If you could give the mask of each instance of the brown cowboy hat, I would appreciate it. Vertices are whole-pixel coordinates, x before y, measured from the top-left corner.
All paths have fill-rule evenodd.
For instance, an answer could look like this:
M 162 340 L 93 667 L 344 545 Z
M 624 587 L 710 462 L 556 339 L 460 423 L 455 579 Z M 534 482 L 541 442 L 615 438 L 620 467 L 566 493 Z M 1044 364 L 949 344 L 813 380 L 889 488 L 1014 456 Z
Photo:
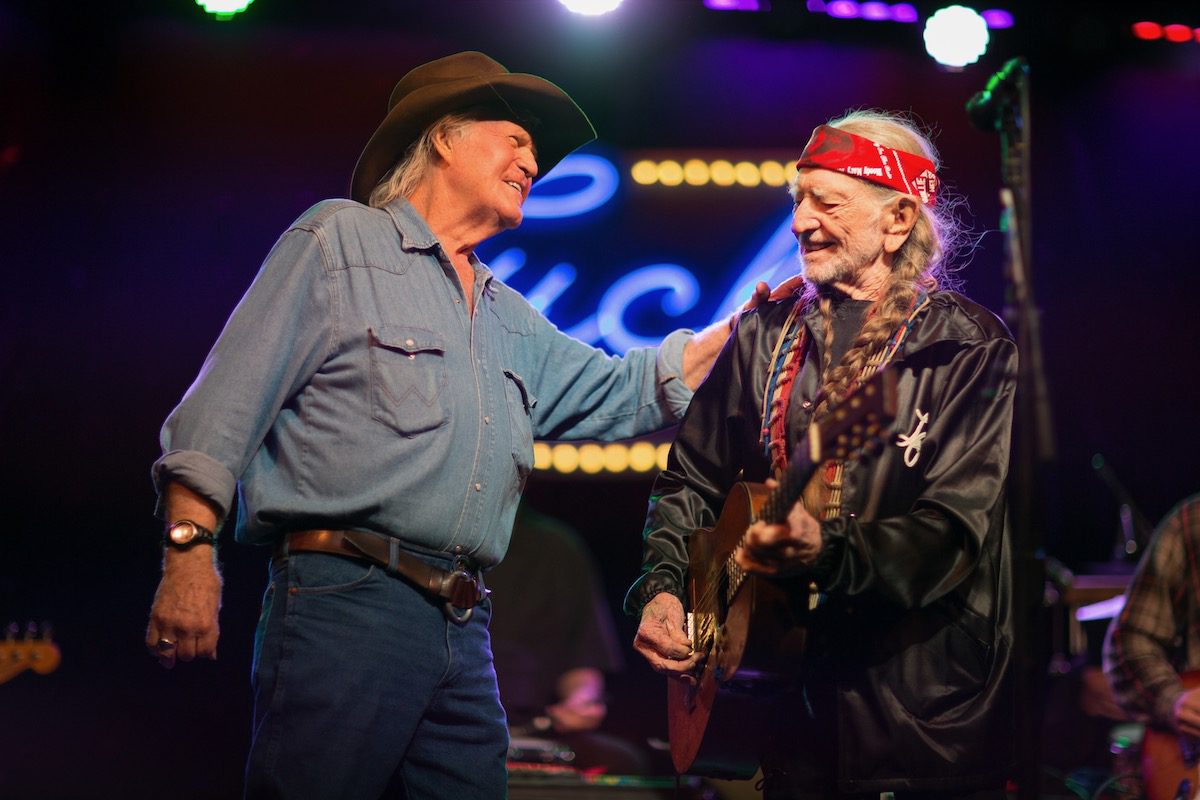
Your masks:
M 500 104 L 519 114 L 529 114 L 537 120 L 536 130 L 530 131 L 536 142 L 540 177 L 571 152 L 596 137 L 595 130 L 585 114 L 563 90 L 542 78 L 530 74 L 514 73 L 481 52 L 467 51 L 437 59 L 412 69 L 398 82 L 389 99 L 387 115 L 368 142 L 356 165 L 351 181 L 351 198 L 365 204 L 372 190 L 412 143 L 435 121 L 445 115 L 474 106 Z

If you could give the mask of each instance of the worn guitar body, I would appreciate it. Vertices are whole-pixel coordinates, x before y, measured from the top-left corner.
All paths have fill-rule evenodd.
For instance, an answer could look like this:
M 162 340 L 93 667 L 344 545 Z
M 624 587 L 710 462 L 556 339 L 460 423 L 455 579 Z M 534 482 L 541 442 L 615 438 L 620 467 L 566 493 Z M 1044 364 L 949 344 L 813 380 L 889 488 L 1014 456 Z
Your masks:
M 668 722 L 673 765 L 678 773 L 730 778 L 750 778 L 757 769 L 761 747 L 751 720 L 759 720 L 777 693 L 794 681 L 801 665 L 807 635 L 806 622 L 812 596 L 793 581 L 776 581 L 740 570 L 733 558 L 750 524 L 758 520 L 782 523 L 818 465 L 827 459 L 845 460 L 879 440 L 896 415 L 896 377 L 887 370 L 878 373 L 816 425 L 810 425 L 806 440 L 797 447 L 775 489 L 756 483 L 737 483 L 730 489 L 715 527 L 697 530 L 690 535 L 688 581 L 689 633 L 694 651 L 706 654 L 694 687 L 673 679 L 668 685 Z
M 1182 781 L 1190 780 L 1190 789 L 1184 797 L 1194 798 L 1200 795 L 1200 742 L 1184 739 L 1172 732 L 1146 726 L 1142 747 L 1141 769 L 1144 794 L 1147 800 L 1175 800 Z M 1193 689 L 1200 686 L 1200 672 L 1188 672 L 1181 675 L 1185 689 Z
M 781 688 L 794 676 L 804 648 L 806 631 L 786 592 L 776 583 L 756 575 L 745 575 L 730 602 L 726 602 L 729 584 L 725 566 L 770 493 L 766 486 L 758 483 L 738 483 L 731 490 L 715 528 L 695 531 L 689 545 L 689 598 L 696 639 L 711 649 L 695 686 L 672 680 L 668 688 L 668 722 L 673 763 L 678 772 L 729 778 L 750 778 L 758 768 L 759 744 L 745 720 L 759 717 L 772 688 Z

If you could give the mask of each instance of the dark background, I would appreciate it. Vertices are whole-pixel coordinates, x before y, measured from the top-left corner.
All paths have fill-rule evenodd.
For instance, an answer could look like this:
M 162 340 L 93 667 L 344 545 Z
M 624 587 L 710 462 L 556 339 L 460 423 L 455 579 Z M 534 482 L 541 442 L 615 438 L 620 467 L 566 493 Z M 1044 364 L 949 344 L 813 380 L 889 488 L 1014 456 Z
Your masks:
M 259 0 L 236 21 L 218 25 L 188 1 L 103 5 L 0 2 L 0 304 L 0 448 L 4 531 L 0 532 L 0 622 L 52 621 L 64 662 L 53 675 L 22 674 L 0 687 L 0 797 L 236 796 L 249 732 L 249 647 L 266 569 L 262 553 L 225 546 L 226 590 L 219 661 L 160 670 L 140 643 L 157 576 L 159 529 L 149 477 L 161 421 L 186 389 L 227 316 L 280 231 L 314 200 L 346 194 L 351 169 L 399 76 L 418 63 L 463 49 L 482 49 L 515 70 L 544 74 L 568 90 L 595 122 L 603 146 L 617 152 L 653 149 L 799 150 L 812 127 L 854 105 L 912 110 L 935 128 L 950 184 L 969 197 L 981 248 L 962 274 L 968 293 L 998 311 L 1004 305 L 1003 240 L 998 233 L 999 138 L 969 127 L 962 105 L 1012 55 L 1029 59 L 1032 85 L 1034 279 L 1054 416 L 1058 459 L 1046 478 L 1045 550 L 1078 571 L 1108 560 L 1118 532 L 1117 499 L 1090 464 L 1102 452 L 1144 515 L 1155 521 L 1183 496 L 1200 488 L 1196 467 L 1197 209 L 1200 44 L 1137 43 L 1127 33 L 1136 12 L 1053 3 L 996 3 L 1016 14 L 1017 28 L 995 32 L 989 55 L 959 73 L 940 70 L 922 50 L 919 26 L 832 20 L 779 0 L 769 15 L 714 14 L 694 0 L 627 0 L 624 10 L 599 20 L 571 16 L 551 0 L 359 3 Z M 597 551 L 615 605 L 636 569 L 648 478 L 567 479 L 538 475 L 528 489 L 531 503 L 576 525 Z M 616 722 L 644 735 L 661 733 L 660 683 L 632 660 L 613 701 Z M 665 195 L 649 220 L 633 221 L 651 252 L 656 220 L 673 237 L 697 222 L 687 203 Z M 1197 11 L 1138 3 L 1140 17 L 1200 26 Z

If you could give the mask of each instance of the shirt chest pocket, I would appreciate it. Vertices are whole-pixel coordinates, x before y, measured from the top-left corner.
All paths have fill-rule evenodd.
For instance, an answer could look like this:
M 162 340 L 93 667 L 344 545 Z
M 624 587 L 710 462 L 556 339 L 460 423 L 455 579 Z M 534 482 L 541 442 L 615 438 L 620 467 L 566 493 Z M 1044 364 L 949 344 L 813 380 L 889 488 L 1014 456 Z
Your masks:
M 504 369 L 506 402 L 508 410 L 512 444 L 512 454 L 518 474 L 523 482 L 531 471 L 533 464 L 533 438 L 531 412 L 536 400 L 529 392 L 522 378 L 512 370 Z
M 372 416 L 402 434 L 410 435 L 434 429 L 445 424 L 449 417 L 444 394 L 447 381 L 444 340 L 433 331 L 412 327 L 385 325 L 369 330 L 370 387 Z

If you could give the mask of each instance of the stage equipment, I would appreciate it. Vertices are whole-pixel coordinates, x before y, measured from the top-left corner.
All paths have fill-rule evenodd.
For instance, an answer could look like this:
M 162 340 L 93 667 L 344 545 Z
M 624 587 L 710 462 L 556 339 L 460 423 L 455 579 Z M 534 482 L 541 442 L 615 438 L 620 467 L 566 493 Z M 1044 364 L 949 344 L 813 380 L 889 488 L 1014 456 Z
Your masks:
M 1018 797 L 1039 798 L 1041 789 L 1041 742 L 1043 686 L 1050 658 L 1043 634 L 1047 627 L 1046 572 L 1043 555 L 1046 478 L 1056 458 L 1048 391 L 1044 373 L 1038 315 L 1031 277 L 1029 68 L 1023 58 L 1010 59 L 965 106 L 971 122 L 980 128 L 1000 135 L 1002 176 L 1001 201 L 1003 210 L 1001 224 L 1007 242 L 1005 319 L 1016 336 L 1020 358 L 1011 462 L 1009 468 L 1010 528 L 1013 550 L 1017 730 L 1016 749 Z

